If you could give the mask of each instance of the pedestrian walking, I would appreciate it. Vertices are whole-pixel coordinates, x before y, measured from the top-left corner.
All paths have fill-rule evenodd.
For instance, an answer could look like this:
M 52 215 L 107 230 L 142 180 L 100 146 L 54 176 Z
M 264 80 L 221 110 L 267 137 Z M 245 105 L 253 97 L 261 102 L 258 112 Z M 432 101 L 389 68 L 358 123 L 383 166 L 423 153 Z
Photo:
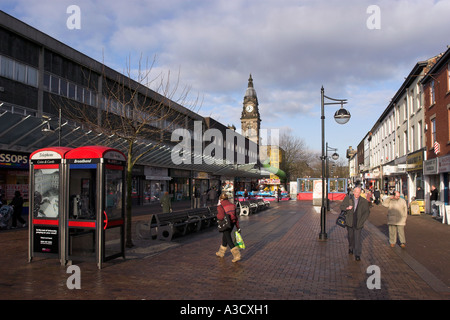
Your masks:
M 346 224 L 348 235 L 349 250 L 349 254 L 355 254 L 355 259 L 360 262 L 360 258 L 362 251 L 362 241 L 361 234 L 364 224 L 368 217 L 370 213 L 369 203 L 366 199 L 361 196 L 361 187 L 356 187 L 353 191 L 353 198 L 347 195 L 342 202 L 340 206 L 341 211 L 346 211 Z
M 222 243 L 220 247 L 218 252 L 216 252 L 216 256 L 223 258 L 228 247 L 230 248 L 233 256 L 232 262 L 236 262 L 241 260 L 241 256 L 240 252 L 239 247 L 235 246 L 231 234 L 232 231 L 235 225 L 239 233 L 240 231 L 239 222 L 236 213 L 236 209 L 235 205 L 228 200 L 228 196 L 224 193 L 219 197 L 220 204 L 217 208 L 217 220 L 223 220 L 226 214 L 230 215 L 231 221 L 231 228 L 222 232 Z
M 21 216 L 23 208 L 23 203 L 24 201 L 21 195 L 20 191 L 15 191 L 15 195 L 10 204 L 13 208 L 12 224 L 12 228 L 16 228 L 17 226 L 17 221 L 19 221 L 23 226 L 24 227 L 26 226 L 26 222 Z
M 171 200 L 168 192 L 166 191 L 161 199 L 161 205 L 163 213 L 168 213 L 172 212 L 172 209 Z
M 432 185 L 431 188 L 430 200 L 431 204 L 432 214 L 433 217 L 437 217 L 438 212 L 438 208 L 436 204 L 436 201 L 438 201 L 439 195 L 435 185 Z
M 389 229 L 389 242 L 391 247 L 395 247 L 397 240 L 397 234 L 399 239 L 401 248 L 405 248 L 406 242 L 404 228 L 406 224 L 407 214 L 407 210 L 408 210 L 406 201 L 400 197 L 400 192 L 396 191 L 393 196 L 386 198 L 383 202 L 383 206 L 388 207 L 387 222 Z
M 377 206 L 380 202 L 380 191 L 377 187 L 374 192 L 375 205 L 376 204 Z

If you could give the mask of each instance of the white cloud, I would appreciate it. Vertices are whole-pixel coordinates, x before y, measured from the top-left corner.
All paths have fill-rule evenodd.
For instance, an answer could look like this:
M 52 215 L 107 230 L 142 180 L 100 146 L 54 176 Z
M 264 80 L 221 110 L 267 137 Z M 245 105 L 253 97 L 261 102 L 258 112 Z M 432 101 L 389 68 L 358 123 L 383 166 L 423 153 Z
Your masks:
M 92 1 L 82 0 L 76 1 L 82 11 L 82 30 L 71 31 L 64 27 L 67 16 L 65 9 L 74 2 L 70 0 L 13 1 L 3 0 L 8 13 L 86 54 L 98 60 L 104 60 L 106 64 L 121 72 L 130 56 L 136 69 L 140 54 L 151 59 L 156 56 L 154 75 L 180 72 L 180 86 L 189 86 L 193 95 L 199 94 L 204 99 L 199 113 L 205 116 L 211 115 L 225 124 L 232 123 L 239 127 L 243 96 L 247 85 L 248 74 L 252 73 L 259 100 L 263 126 L 291 126 L 298 135 L 314 146 L 320 143 L 320 89 L 323 85 L 328 96 L 347 99 L 352 118 L 348 125 L 335 128 L 327 118 L 327 136 L 345 145 L 356 145 L 378 118 L 416 62 L 445 51 L 448 40 L 450 1 L 416 0 L 362 0 L 336 1 L 266 0 L 252 1 L 238 0 L 190 1 L 180 0 L 154 1 L 134 0 L 121 2 L 102 0 Z M 373 4 L 380 6 L 381 30 L 370 30 L 366 28 L 367 7 Z M 326 110 L 332 115 L 334 110 Z

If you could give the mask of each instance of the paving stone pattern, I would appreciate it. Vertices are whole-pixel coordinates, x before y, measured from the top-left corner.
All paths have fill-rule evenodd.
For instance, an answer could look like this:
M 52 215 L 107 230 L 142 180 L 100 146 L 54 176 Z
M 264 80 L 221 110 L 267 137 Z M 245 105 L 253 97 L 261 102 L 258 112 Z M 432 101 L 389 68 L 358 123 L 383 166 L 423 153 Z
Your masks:
M 380 206 L 374 206 L 371 211 L 371 220 L 363 230 L 363 252 L 360 261 L 355 261 L 354 256 L 348 254 L 346 230 L 335 226 L 338 203 L 333 202 L 331 212 L 327 214 L 327 226 L 328 240 L 321 242 L 318 238 L 320 230 L 320 215 L 310 202 L 300 201 L 272 203 L 271 209 L 240 219 L 242 234 L 247 248 L 242 251 L 242 260 L 234 264 L 229 249 L 223 259 L 214 256 L 221 242 L 221 235 L 213 228 L 175 239 L 170 242 L 136 239 L 134 248 L 127 249 L 126 259 L 119 258 L 105 263 L 102 270 L 97 269 L 95 263 L 87 261 L 73 261 L 81 269 L 81 289 L 68 289 L 66 283 L 70 274 L 66 273 L 67 266 L 61 266 L 58 260 L 37 258 L 27 263 L 28 232 L 24 229 L 0 232 L 0 243 L 2 247 L 0 255 L 0 300 L 28 299 L 77 300 L 81 299 L 156 300 L 372 300 L 406 300 L 425 299 L 450 300 L 448 269 L 450 254 L 448 250 L 434 251 L 420 247 L 425 243 L 429 245 L 430 232 L 448 244 L 449 227 L 425 216 L 408 217 L 407 237 L 408 245 L 407 249 L 390 248 L 384 224 L 385 210 Z M 368 273 L 368 267 L 374 265 L 380 267 L 381 289 L 369 289 L 366 282 L 373 273 Z M 416 233 L 427 239 L 422 242 L 414 237 Z M 139 216 L 136 221 L 145 219 L 149 216 Z

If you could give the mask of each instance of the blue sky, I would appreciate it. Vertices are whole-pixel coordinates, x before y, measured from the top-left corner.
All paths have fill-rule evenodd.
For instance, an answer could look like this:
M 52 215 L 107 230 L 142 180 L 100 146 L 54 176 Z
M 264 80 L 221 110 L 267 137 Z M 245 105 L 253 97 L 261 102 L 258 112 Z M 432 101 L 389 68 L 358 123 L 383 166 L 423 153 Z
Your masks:
M 81 52 L 121 72 L 129 65 L 133 69 L 137 68 L 140 57 L 155 61 L 151 74 L 156 80 L 161 75 L 170 75 L 173 87 L 179 79 L 179 94 L 185 86 L 191 90 L 187 101 L 194 101 L 199 95 L 201 102 L 192 109 L 204 116 L 210 116 L 225 124 L 234 124 L 239 130 L 243 99 L 250 72 L 258 95 L 262 129 L 290 130 L 292 134 L 303 139 L 311 150 L 321 151 L 320 90 L 324 85 L 326 96 L 348 100 L 346 107 L 353 116 L 347 125 L 336 124 L 332 116 L 339 106 L 326 106 L 326 140 L 344 158 L 348 146 L 355 148 L 375 123 L 415 64 L 445 51 L 450 43 L 450 1 L 414 0 L 393 1 L 359 0 L 346 1 L 314 0 L 131 0 L 127 1 L 31 0 L 0 0 L 0 9 Z M 66 23 L 70 15 L 66 11 L 71 4 L 80 7 L 80 29 L 69 29 Z M 378 14 L 367 9 L 373 5 L 380 9 Z M 367 21 L 376 23 L 376 29 L 368 28 Z

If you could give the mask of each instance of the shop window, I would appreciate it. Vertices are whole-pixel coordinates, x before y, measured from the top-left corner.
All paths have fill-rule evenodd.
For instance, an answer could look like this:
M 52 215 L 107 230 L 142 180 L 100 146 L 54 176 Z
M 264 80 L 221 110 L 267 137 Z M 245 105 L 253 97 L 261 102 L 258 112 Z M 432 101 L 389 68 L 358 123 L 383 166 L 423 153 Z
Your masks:
M 430 120 L 431 124 L 431 146 L 432 148 L 436 140 L 436 118 L 434 118 Z
M 430 100 L 430 105 L 433 105 L 435 102 L 435 84 L 434 80 L 431 81 L 430 90 L 430 96 L 431 102 Z

